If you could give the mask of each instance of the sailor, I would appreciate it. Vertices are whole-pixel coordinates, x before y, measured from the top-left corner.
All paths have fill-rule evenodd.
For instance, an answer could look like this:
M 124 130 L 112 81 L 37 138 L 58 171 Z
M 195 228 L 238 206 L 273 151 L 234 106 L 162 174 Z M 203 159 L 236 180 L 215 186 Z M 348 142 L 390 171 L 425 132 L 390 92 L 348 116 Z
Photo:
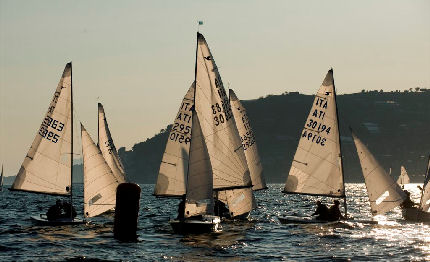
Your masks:
M 410 192 L 406 190 L 403 190 L 406 195 L 406 199 L 401 203 L 400 207 L 403 208 L 411 208 L 415 206 L 416 204 L 411 200 L 410 196 Z
M 321 203 L 322 202 L 318 200 L 317 202 L 316 200 L 317 207 L 316 211 L 311 216 L 318 215 L 316 218 L 318 220 L 327 220 L 328 218 L 328 209 L 326 205 Z
M 341 203 L 337 200 L 334 200 L 334 204 L 328 209 L 328 221 L 336 221 L 344 218 L 341 213 L 339 208 L 340 204 Z
M 225 217 L 230 217 L 229 213 L 229 209 L 226 207 L 225 203 L 218 199 L 215 199 L 214 208 L 214 212 L 216 216 Z
M 75 209 L 69 202 L 65 201 L 64 203 L 63 201 L 64 218 L 72 218 L 72 219 L 76 217 L 77 215 L 77 213 Z
M 178 220 L 182 220 L 184 219 L 185 209 L 185 196 L 183 196 L 181 202 L 179 203 L 178 210 L 178 214 L 177 218 Z
M 54 220 L 62 217 L 63 207 L 62 209 L 63 205 L 62 200 L 59 199 L 55 202 L 57 203 L 49 208 L 47 213 L 46 213 L 48 221 L 49 220 Z
M 62 200 L 58 199 L 55 205 L 51 206 L 46 214 L 47 215 L 47 219 L 51 221 L 54 220 L 62 218 L 75 218 L 77 214 L 75 208 L 72 206 L 67 202 L 63 202 Z

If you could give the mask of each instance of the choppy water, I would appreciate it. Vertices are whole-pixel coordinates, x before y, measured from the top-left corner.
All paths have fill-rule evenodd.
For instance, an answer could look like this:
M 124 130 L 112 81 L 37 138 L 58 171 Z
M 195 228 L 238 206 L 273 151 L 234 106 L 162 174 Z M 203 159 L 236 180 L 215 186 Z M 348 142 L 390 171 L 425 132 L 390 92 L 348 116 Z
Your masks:
M 113 216 L 106 216 L 93 219 L 89 225 L 54 227 L 46 227 L 34 226 L 29 219 L 30 215 L 45 213 L 48 207 L 55 202 L 56 197 L 4 190 L 0 195 L 0 260 L 11 261 L 62 260 L 151 261 L 210 261 L 214 260 L 233 261 L 245 261 L 314 260 L 325 261 L 362 260 L 417 261 L 430 260 L 430 225 L 402 221 L 400 209 L 396 209 L 385 216 L 373 218 L 380 221 L 380 225 L 366 225 L 355 223 L 328 226 L 314 225 L 281 225 L 277 219 L 278 215 L 292 214 L 301 215 L 312 214 L 316 197 L 281 194 L 282 184 L 271 184 L 268 190 L 255 193 L 260 207 L 252 212 L 252 221 L 223 223 L 223 232 L 203 235 L 183 236 L 174 234 L 168 223 L 169 218 L 176 216 L 178 200 L 168 199 L 156 199 L 152 194 L 154 185 L 142 185 L 141 205 L 139 217 L 139 241 L 135 243 L 122 243 L 113 239 Z M 348 213 L 359 219 L 370 219 L 370 209 L 364 184 L 347 184 Z M 82 186 L 78 185 L 74 191 L 81 194 L 75 197 L 76 204 L 82 201 Z M 413 193 L 413 197 L 417 202 L 418 192 L 415 183 L 408 186 Z

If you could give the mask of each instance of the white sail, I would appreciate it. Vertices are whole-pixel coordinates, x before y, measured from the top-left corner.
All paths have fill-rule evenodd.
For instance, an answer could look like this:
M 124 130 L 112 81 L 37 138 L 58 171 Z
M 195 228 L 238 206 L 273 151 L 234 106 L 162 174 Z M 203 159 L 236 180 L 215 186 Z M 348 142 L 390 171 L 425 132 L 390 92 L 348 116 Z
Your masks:
M 98 121 L 99 127 L 98 132 L 99 132 L 98 136 L 99 142 L 98 140 L 98 145 L 106 161 L 113 173 L 116 178 L 120 183 L 124 183 L 126 180 L 125 172 L 112 138 L 108 125 L 103 106 L 101 103 L 98 103 Z
M 366 186 L 371 207 L 372 214 L 375 215 L 384 214 L 402 203 L 406 197 L 406 195 L 392 177 L 387 174 L 367 148 L 354 134 L 352 134 L 359 158 Z
M 314 101 L 300 138 L 299 142 L 284 189 L 284 193 L 297 193 L 315 195 L 323 195 L 337 197 L 345 196 L 345 192 L 343 176 L 337 115 L 335 90 L 332 69 L 327 74 L 315 97 Z
M 410 183 L 410 179 L 404 166 L 401 166 L 401 173 L 398 179 L 397 178 L 397 182 L 400 186 L 401 185 L 409 184 Z
M 255 137 L 248 118 L 246 110 L 243 106 L 240 101 L 237 97 L 233 90 L 229 89 L 229 97 L 230 103 L 236 124 L 241 140 L 245 155 L 253 186 L 252 189 L 257 190 L 265 189 L 267 188 L 265 180 L 263 176 L 263 169 L 258 151 Z
M 250 213 L 253 209 L 257 207 L 255 198 L 253 192 L 252 188 L 240 188 L 242 189 L 237 189 L 221 191 L 218 192 L 218 199 L 227 205 L 229 210 L 230 216 L 234 217 Z
M 227 95 L 224 88 L 213 57 L 203 36 L 198 32 L 198 39 L 196 63 L 196 78 L 195 109 L 198 115 L 212 166 L 214 183 L 213 188 L 219 190 L 247 187 L 251 187 L 252 184 L 248 169 L 244 152 L 240 139 Z
M 70 195 L 71 177 L 72 149 L 72 105 L 71 101 L 72 97 L 72 68 L 71 63 L 68 63 L 65 68 L 47 112 L 44 117 L 42 123 L 30 148 L 24 160 L 13 184 L 10 190 L 17 190 L 60 195 Z
M 189 151 L 191 138 L 192 118 L 192 113 L 194 102 L 194 83 L 193 83 L 183 99 L 177 115 L 170 131 L 166 146 L 160 166 L 158 177 L 154 192 L 154 195 L 159 196 L 181 196 L 186 194 L 186 178 L 188 170 Z
M 189 166 L 187 183 L 186 189 L 187 187 L 185 206 L 185 217 L 190 217 L 198 215 L 213 214 L 214 203 L 213 202 L 213 186 L 212 167 L 210 161 L 208 152 L 202 132 L 198 115 L 194 112 L 192 115 L 192 123 L 191 138 L 189 158 Z
M 104 158 L 101 151 L 95 144 L 82 124 L 81 125 L 82 149 L 83 156 L 84 176 L 84 213 L 85 217 L 93 217 L 103 213 L 115 207 L 116 199 L 116 187 L 120 184 L 114 175 Z
M 427 167 L 425 180 L 424 181 L 422 194 L 420 202 L 420 206 L 423 211 L 429 212 L 430 210 L 430 182 L 429 184 L 430 176 L 430 155 L 429 157 Z

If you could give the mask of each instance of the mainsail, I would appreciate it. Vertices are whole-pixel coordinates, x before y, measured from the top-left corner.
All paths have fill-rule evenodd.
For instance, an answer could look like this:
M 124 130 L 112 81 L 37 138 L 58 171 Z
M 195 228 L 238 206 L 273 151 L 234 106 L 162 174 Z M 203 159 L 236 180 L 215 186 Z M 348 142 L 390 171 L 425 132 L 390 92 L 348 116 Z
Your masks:
M 430 207 L 430 182 L 429 184 L 430 178 L 430 155 L 429 157 L 427 167 L 425 180 L 424 181 L 422 194 L 420 202 L 420 206 L 422 210 L 428 212 Z
M 101 103 L 98 103 L 98 145 L 106 161 L 113 173 L 116 178 L 120 183 L 124 183 L 126 180 L 125 172 L 112 138 L 108 125 L 103 106 Z
M 192 122 L 192 114 L 194 103 L 194 83 L 193 83 L 183 99 L 177 115 L 170 131 L 166 146 L 160 166 L 158 177 L 154 192 L 154 195 L 159 196 L 179 197 L 185 195 L 186 191 L 186 178 L 188 170 L 189 151 L 190 147 Z
M 192 112 L 192 122 L 191 139 L 189 157 L 189 166 L 187 179 L 185 209 L 185 217 L 190 217 L 198 215 L 210 214 L 214 214 L 213 191 L 213 185 L 212 168 L 203 134 L 202 133 L 199 118 L 196 112 Z
M 257 190 L 265 189 L 267 188 L 265 180 L 263 176 L 263 169 L 258 152 L 256 141 L 255 137 L 248 118 L 246 110 L 241 103 L 232 89 L 229 89 L 229 99 L 232 110 L 238 131 L 242 144 L 250 174 L 253 186 L 252 189 Z
M 47 112 L 44 117 L 42 123 L 30 148 L 24 160 L 13 184 L 10 190 L 16 190 L 59 195 L 71 195 L 72 165 L 72 156 L 73 152 L 72 143 L 72 76 L 72 66 L 69 62 L 65 68 Z
M 410 179 L 404 166 L 401 166 L 401 173 L 398 179 L 397 180 L 397 184 L 402 185 L 408 184 L 410 183 Z
M 82 146 L 84 173 L 84 213 L 85 217 L 93 217 L 103 213 L 115 207 L 116 197 L 116 188 L 120 183 L 115 177 L 109 166 L 105 160 L 99 148 L 95 144 L 82 124 L 81 125 Z
M 406 195 L 392 177 L 387 174 L 367 148 L 353 133 L 352 135 L 360 161 L 371 207 L 372 214 L 375 215 L 383 214 L 400 205 L 406 197 Z
M 328 72 L 321 86 L 316 95 L 310 112 L 301 135 L 299 142 L 283 192 L 314 195 L 321 195 L 335 197 L 344 197 L 345 193 L 342 164 L 339 134 L 335 90 L 333 76 L 333 71 L 331 68 Z
M 214 59 L 202 34 L 197 33 L 196 68 L 195 110 L 200 121 L 201 129 L 208 152 L 213 173 L 213 186 L 214 190 L 225 190 L 229 189 L 251 187 L 252 184 L 248 169 L 244 152 L 230 105 L 229 101 L 216 65 Z

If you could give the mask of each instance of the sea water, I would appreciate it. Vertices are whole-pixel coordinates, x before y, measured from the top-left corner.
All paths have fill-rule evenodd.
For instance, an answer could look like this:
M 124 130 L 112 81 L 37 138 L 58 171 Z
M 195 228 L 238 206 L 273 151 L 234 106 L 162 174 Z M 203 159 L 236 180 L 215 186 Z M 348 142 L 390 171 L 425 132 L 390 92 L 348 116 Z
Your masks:
M 179 199 L 158 199 L 152 195 L 154 185 L 142 185 L 138 230 L 138 241 L 133 243 L 123 243 L 113 239 L 113 214 L 90 219 L 90 224 L 82 225 L 54 227 L 38 226 L 31 223 L 30 216 L 45 213 L 58 197 L 3 190 L 0 194 L 0 260 L 7 261 L 66 261 L 191 261 L 296 261 L 316 260 L 321 261 L 370 260 L 401 261 L 412 260 L 419 261 L 430 260 L 430 224 L 406 222 L 402 218 L 400 209 L 397 208 L 383 216 L 372 217 L 380 223 L 373 225 L 350 222 L 332 225 L 284 225 L 279 223 L 278 216 L 287 215 L 308 216 L 314 212 L 316 199 L 321 199 L 329 205 L 334 199 L 297 195 L 285 195 L 281 193 L 283 184 L 270 184 L 268 190 L 255 192 L 259 207 L 251 213 L 250 221 L 222 222 L 223 231 L 219 233 L 185 236 L 174 234 L 168 222 L 170 218 L 176 217 Z M 347 196 L 348 214 L 357 219 L 368 220 L 372 219 L 366 190 L 364 184 L 347 184 L 346 192 Z M 73 199 L 78 212 L 82 214 L 82 185 L 76 185 L 73 191 L 78 193 Z M 410 184 L 406 186 L 416 203 L 419 199 L 418 184 Z

